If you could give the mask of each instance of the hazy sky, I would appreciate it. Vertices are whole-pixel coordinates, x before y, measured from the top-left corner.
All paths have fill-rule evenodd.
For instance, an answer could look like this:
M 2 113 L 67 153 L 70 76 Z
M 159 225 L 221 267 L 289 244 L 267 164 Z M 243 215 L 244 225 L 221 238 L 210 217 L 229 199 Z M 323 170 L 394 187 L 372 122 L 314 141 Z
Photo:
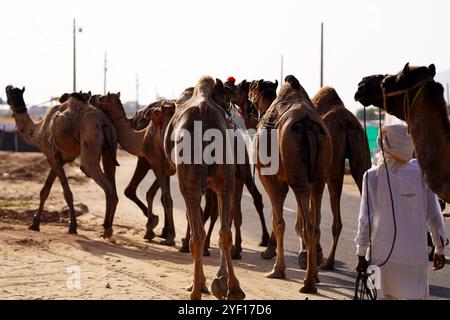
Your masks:
M 266 79 L 273 80 L 280 78 L 280 55 L 285 55 L 285 74 L 295 74 L 312 98 L 320 87 L 320 21 L 325 22 L 325 84 L 335 87 L 349 109 L 354 110 L 360 106 L 353 101 L 353 95 L 361 78 L 368 74 L 397 72 L 407 62 L 421 65 L 435 63 L 439 72 L 450 69 L 450 0 L 408 0 L 286 1 L 205 0 L 123 1 L 54 1 L 32 0 L 0 1 L 1 14 L 0 23 L 1 36 L 0 65 L 0 96 L 4 94 L 3 89 L 8 84 L 27 87 L 26 102 L 30 104 L 45 101 L 50 97 L 72 90 L 72 19 L 76 18 L 77 24 L 83 27 L 83 32 L 77 35 L 78 89 L 103 92 L 103 55 L 107 49 L 109 62 L 108 90 L 122 92 L 123 100 L 134 100 L 136 96 L 136 73 L 140 82 L 140 103 L 147 104 L 155 99 L 156 93 L 168 97 L 176 97 L 184 88 L 194 85 L 201 75 L 205 74 L 224 79 L 231 75 L 240 80 Z

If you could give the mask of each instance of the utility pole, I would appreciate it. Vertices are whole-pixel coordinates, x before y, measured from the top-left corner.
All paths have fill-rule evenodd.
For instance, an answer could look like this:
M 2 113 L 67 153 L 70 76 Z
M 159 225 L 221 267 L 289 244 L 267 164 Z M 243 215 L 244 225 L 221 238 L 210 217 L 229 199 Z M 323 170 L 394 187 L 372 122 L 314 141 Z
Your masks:
M 138 74 L 136 74 L 136 112 L 139 108 L 139 83 Z
M 284 57 L 285 56 L 281 55 L 281 75 L 280 84 L 282 87 L 284 80 Z
M 104 64 L 104 95 L 106 95 L 106 89 L 107 85 L 106 87 L 107 79 L 107 52 L 105 49 Z
M 77 28 L 75 19 L 73 19 L 73 92 L 76 92 L 76 36 L 77 32 L 81 33 L 82 31 L 82 27 L 78 27 Z
M 322 21 L 321 26 L 321 57 L 320 82 L 320 88 L 322 88 L 324 83 L 323 71 L 324 67 L 324 24 Z

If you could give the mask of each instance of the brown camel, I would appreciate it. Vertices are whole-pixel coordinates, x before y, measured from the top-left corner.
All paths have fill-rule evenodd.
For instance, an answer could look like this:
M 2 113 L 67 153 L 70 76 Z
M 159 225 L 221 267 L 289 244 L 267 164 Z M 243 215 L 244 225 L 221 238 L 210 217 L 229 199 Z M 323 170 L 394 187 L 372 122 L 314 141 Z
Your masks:
M 300 291 L 304 293 L 317 293 L 315 281 L 318 281 L 317 250 L 319 246 L 320 234 L 321 202 L 331 158 L 331 138 L 325 125 L 318 114 L 306 92 L 295 77 L 290 75 L 286 79 L 277 98 L 268 109 L 265 103 L 269 100 L 270 96 L 264 94 L 264 90 L 271 94 L 275 94 L 274 90 L 267 90 L 264 81 L 254 82 L 251 87 L 250 98 L 260 114 L 265 113 L 258 127 L 256 138 L 257 154 L 257 167 L 260 179 L 270 198 L 272 205 L 273 228 L 277 245 L 277 258 L 273 269 L 266 277 L 271 278 L 286 278 L 283 240 L 285 227 L 283 216 L 283 205 L 290 186 L 294 192 L 297 202 L 297 221 L 295 227 L 297 234 L 303 239 L 303 246 L 307 248 L 307 269 L 303 287 Z M 261 156 L 263 139 L 270 139 L 274 133 L 272 129 L 277 130 L 277 154 L 270 150 L 271 159 L 278 155 L 279 169 L 273 174 L 263 172 L 268 167 L 262 163 Z M 271 145 L 270 140 L 266 144 Z
M 417 67 L 410 67 L 408 63 L 402 71 L 395 75 L 388 76 L 376 75 L 364 78 L 359 85 L 355 98 L 365 106 L 373 105 L 407 122 L 415 148 L 418 163 L 431 190 L 446 202 L 450 202 L 450 173 L 448 167 L 448 160 L 450 156 L 450 145 L 447 140 L 450 135 L 450 127 L 444 94 L 443 86 L 433 80 L 436 70 L 434 65 Z
M 165 151 L 172 169 L 177 172 L 180 189 L 185 201 L 188 219 L 191 230 L 190 250 L 194 261 L 194 279 L 190 299 L 201 299 L 202 292 L 207 292 L 206 281 L 203 269 L 203 253 L 206 237 L 200 208 L 202 196 L 208 187 L 217 194 L 221 225 L 220 231 L 221 264 L 216 279 L 212 282 L 211 290 L 218 299 L 244 299 L 245 295 L 234 272 L 231 256 L 232 235 L 231 226 L 236 167 L 235 163 L 220 162 L 208 163 L 203 156 L 208 145 L 196 136 L 195 126 L 201 124 L 201 132 L 196 133 L 203 135 L 206 130 L 213 129 L 220 133 L 225 142 L 226 130 L 230 128 L 222 108 L 227 108 L 223 84 L 219 79 L 215 81 L 209 77 L 202 77 L 195 88 L 192 98 L 178 107 L 167 129 L 165 139 Z M 180 161 L 179 157 L 173 159 L 171 154 L 178 154 L 179 150 L 175 148 L 175 144 L 187 144 L 192 156 L 186 161 Z M 222 150 L 222 155 L 227 155 L 226 144 L 222 143 L 218 148 Z M 236 159 L 234 152 L 227 156 Z M 188 152 L 183 148 L 183 159 Z
M 49 110 L 42 121 L 34 123 L 28 115 L 23 96 L 25 89 L 20 90 L 9 85 L 6 89 L 8 103 L 12 109 L 18 130 L 27 143 L 36 147 L 45 154 L 51 169 L 46 181 L 40 193 L 40 203 L 38 211 L 33 218 L 33 222 L 29 229 L 36 231 L 40 230 L 41 215 L 46 201 L 54 181 L 58 176 L 64 191 L 64 196 L 70 210 L 70 218 L 69 233 L 76 234 L 77 230 L 76 214 L 73 205 L 73 197 L 63 168 L 64 164 L 71 162 L 81 155 L 81 170 L 90 177 L 104 190 L 106 198 L 106 208 L 103 237 L 108 238 L 112 236 L 113 232 L 112 226 L 116 207 L 118 201 L 115 183 L 117 136 L 116 132 L 110 121 L 103 113 L 88 105 L 83 95 L 77 93 L 71 94 L 69 99 L 64 103 Z M 99 163 L 101 157 L 103 163 L 104 173 L 102 172 Z
M 371 164 L 369 147 L 365 132 L 358 120 L 353 114 L 345 108 L 344 104 L 334 89 L 330 87 L 323 87 L 312 100 L 312 101 L 321 118 L 327 127 L 330 133 L 332 141 L 332 161 L 327 180 L 327 184 L 330 196 L 330 200 L 333 217 L 332 231 L 333 239 L 333 243 L 331 251 L 328 258 L 321 267 L 323 270 L 330 270 L 334 269 L 335 255 L 338 242 L 342 227 L 340 205 L 345 167 L 345 158 L 349 159 L 350 169 L 352 175 L 358 187 L 360 192 L 362 192 L 362 181 L 364 173 L 370 168 Z
M 162 104 L 151 112 L 151 120 L 146 128 L 139 131 L 133 129 L 130 124 L 130 120 L 127 119 L 123 106 L 120 100 L 120 94 L 109 94 L 98 99 L 98 106 L 110 118 L 118 133 L 119 138 L 119 142 L 126 151 L 141 158 L 138 163 L 140 173 L 145 171 L 143 160 L 144 158 L 148 165 L 155 173 L 156 181 L 152 186 L 147 194 L 147 201 L 150 201 L 148 209 L 141 203 L 144 214 L 148 217 L 146 239 L 151 240 L 156 236 L 153 230 L 158 223 L 159 218 L 151 210 L 152 206 L 151 202 L 159 186 L 162 192 L 162 201 L 167 222 L 166 236 L 164 241 L 160 244 L 172 246 L 175 245 L 175 228 L 173 218 L 173 203 L 170 192 L 170 176 L 175 173 L 168 168 L 164 152 L 163 141 L 165 129 L 173 114 L 174 110 L 174 104 Z

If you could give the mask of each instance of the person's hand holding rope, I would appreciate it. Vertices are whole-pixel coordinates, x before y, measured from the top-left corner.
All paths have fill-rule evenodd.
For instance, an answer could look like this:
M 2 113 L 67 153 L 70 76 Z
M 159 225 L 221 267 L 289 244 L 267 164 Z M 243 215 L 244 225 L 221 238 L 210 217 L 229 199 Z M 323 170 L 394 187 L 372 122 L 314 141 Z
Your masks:
M 433 263 L 434 261 L 434 266 L 433 271 L 436 271 L 442 269 L 445 265 L 446 262 L 445 255 L 438 254 L 434 254 Z

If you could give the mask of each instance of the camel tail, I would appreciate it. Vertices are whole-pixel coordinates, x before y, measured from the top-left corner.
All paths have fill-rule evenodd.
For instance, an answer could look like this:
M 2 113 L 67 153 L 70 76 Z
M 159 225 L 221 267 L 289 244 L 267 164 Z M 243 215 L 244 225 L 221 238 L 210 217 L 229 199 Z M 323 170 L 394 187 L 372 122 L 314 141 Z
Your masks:
M 353 177 L 361 193 L 362 190 L 362 184 L 363 176 L 366 171 L 370 169 L 371 165 L 370 151 L 366 135 L 364 133 L 364 129 L 361 127 L 355 127 L 354 130 L 348 131 L 346 137 L 346 156 L 349 160 L 350 170 Z
M 308 150 L 309 157 L 305 159 L 308 165 L 308 174 L 309 182 L 312 183 L 316 180 L 317 173 L 319 168 L 320 159 L 321 141 L 324 141 L 320 136 L 325 134 L 321 126 L 307 116 L 293 126 L 293 130 L 301 132 L 303 139 L 306 143 Z M 304 157 L 304 152 L 301 157 Z
M 117 143 L 115 142 L 113 130 L 111 126 L 109 125 L 103 125 L 102 128 L 105 139 L 106 145 L 107 148 L 110 153 L 111 158 L 116 166 L 120 166 L 120 165 L 117 160 L 116 153 L 116 147 Z

